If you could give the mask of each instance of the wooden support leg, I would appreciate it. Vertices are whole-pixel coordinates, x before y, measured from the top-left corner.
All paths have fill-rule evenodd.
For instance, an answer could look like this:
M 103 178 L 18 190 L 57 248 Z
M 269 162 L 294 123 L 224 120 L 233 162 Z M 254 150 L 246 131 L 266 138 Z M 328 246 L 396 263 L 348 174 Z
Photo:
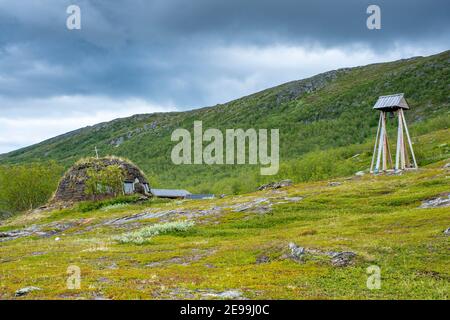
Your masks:
M 386 114 L 387 113 L 383 112 L 383 133 L 384 131 L 383 140 L 383 150 L 382 155 L 383 171 L 386 171 L 387 169 L 387 149 L 388 151 L 387 144 L 387 139 L 386 120 Z
M 401 122 L 400 127 L 401 131 L 400 138 L 400 169 L 403 170 L 405 169 L 405 146 L 404 139 L 403 120 L 403 114 L 399 111 L 400 112 L 399 114 Z
M 395 165 L 395 169 L 397 172 L 400 168 L 400 154 L 401 142 L 402 126 L 402 122 L 400 112 L 397 112 L 398 120 L 398 125 L 397 140 L 396 151 L 396 155 L 395 159 L 396 159 Z
M 376 166 L 375 171 L 376 172 L 378 173 L 380 171 L 381 157 L 383 143 L 384 137 L 384 130 L 382 118 L 382 113 L 381 115 L 381 119 L 380 136 L 378 142 L 378 149 Z
M 372 173 L 374 172 L 373 169 L 375 162 L 377 148 L 378 140 L 380 132 L 381 123 L 382 119 L 382 115 L 380 113 L 380 116 L 377 131 L 376 138 L 374 146 L 372 159 L 370 169 L 370 173 Z
M 411 155 L 414 163 L 414 168 L 417 169 L 418 167 L 417 163 L 413 149 L 412 144 L 409 133 L 407 126 L 406 121 L 404 117 L 403 111 L 404 110 L 400 109 L 400 112 L 402 116 L 403 122 L 403 123 L 407 137 L 409 146 L 410 148 Z

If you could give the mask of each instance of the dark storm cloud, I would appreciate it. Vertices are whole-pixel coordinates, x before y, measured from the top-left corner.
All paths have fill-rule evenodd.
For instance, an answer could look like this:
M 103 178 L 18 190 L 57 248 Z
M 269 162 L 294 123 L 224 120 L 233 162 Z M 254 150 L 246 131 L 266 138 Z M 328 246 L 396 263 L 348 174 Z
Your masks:
M 156 101 L 169 100 L 188 105 L 205 102 L 197 97 L 202 95 L 201 80 L 210 81 L 210 75 L 222 70 L 208 60 L 209 52 L 215 48 L 234 46 L 302 45 L 310 43 L 323 47 L 345 46 L 356 43 L 369 45 L 375 51 L 390 50 L 395 43 L 446 42 L 449 29 L 448 15 L 450 3 L 444 0 L 427 1 L 415 0 L 391 1 L 332 0 L 298 1 L 236 0 L 219 1 L 205 0 L 187 1 L 183 0 L 129 1 L 90 0 L 78 1 L 7 1 L 0 2 L 0 96 L 41 97 L 59 95 L 78 95 L 101 94 L 128 97 L 137 96 L 150 98 Z M 69 4 L 78 4 L 82 11 L 82 31 L 68 31 L 65 27 L 66 9 Z M 366 8 L 372 2 L 382 7 L 382 31 L 369 31 L 366 27 Z

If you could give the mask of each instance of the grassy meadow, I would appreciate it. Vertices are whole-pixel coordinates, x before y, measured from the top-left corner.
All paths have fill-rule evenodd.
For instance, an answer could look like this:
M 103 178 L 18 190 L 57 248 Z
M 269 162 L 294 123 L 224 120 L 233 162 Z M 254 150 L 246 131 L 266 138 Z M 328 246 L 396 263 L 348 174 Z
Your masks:
M 297 184 L 286 188 L 202 201 L 150 201 L 138 204 L 111 205 L 83 212 L 77 208 L 17 215 L 5 221 L 0 228 L 0 233 L 35 225 L 45 231 L 55 228 L 55 224 L 69 224 L 71 227 L 55 234 L 42 236 L 36 235 L 0 242 L 0 299 L 13 299 L 15 291 L 28 285 L 42 288 L 19 299 L 218 299 L 214 293 L 232 290 L 239 292 L 240 298 L 251 299 L 448 299 L 450 290 L 449 239 L 443 232 L 450 224 L 450 211 L 448 207 L 423 209 L 419 207 L 423 201 L 449 192 L 449 170 L 441 168 L 447 162 L 441 161 L 420 169 L 395 176 L 354 176 L 332 180 L 342 184 L 335 186 L 329 185 L 329 180 Z M 173 221 L 193 221 L 195 225 L 180 231 L 166 232 L 153 236 L 144 244 L 122 243 L 114 239 L 129 232 Z M 313 251 L 352 251 L 357 255 L 347 267 L 335 267 L 328 257 L 320 254 L 307 253 L 302 261 L 290 260 L 288 245 L 291 242 Z M 381 289 L 367 289 L 367 268 L 374 265 L 381 269 Z M 67 288 L 68 266 L 79 266 L 81 273 L 81 288 L 72 290 Z M 150 217 L 119 224 L 109 223 L 118 219 L 144 213 L 162 213 L 169 213 L 159 217 Z M 235 210 L 250 203 L 258 204 L 248 210 Z

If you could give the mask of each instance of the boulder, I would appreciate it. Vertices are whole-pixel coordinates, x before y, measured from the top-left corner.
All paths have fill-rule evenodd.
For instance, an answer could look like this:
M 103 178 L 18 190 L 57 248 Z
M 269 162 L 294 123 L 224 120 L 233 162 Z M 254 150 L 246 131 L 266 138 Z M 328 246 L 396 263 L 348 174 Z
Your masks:
M 230 290 L 222 292 L 218 294 L 217 293 L 217 297 L 225 299 L 236 299 L 241 297 L 242 293 L 236 290 Z
M 267 263 L 271 260 L 270 259 L 267 255 L 261 255 L 256 258 L 256 264 L 260 264 Z
M 15 292 L 15 296 L 18 297 L 26 295 L 31 292 L 34 291 L 38 291 L 43 289 L 37 287 L 31 286 L 29 287 L 21 288 Z
M 305 249 L 302 247 L 297 246 L 295 243 L 291 242 L 288 246 L 291 251 L 291 258 L 295 259 L 296 260 L 302 260 L 303 257 L 305 253 Z
M 347 266 L 351 263 L 353 259 L 356 255 L 354 252 L 348 251 L 347 252 L 343 252 L 335 253 L 332 257 L 331 262 L 333 266 L 339 267 L 343 267 Z
M 258 188 L 259 191 L 271 189 L 277 189 L 290 186 L 292 185 L 292 180 L 286 179 L 288 180 L 282 180 L 278 182 L 273 182 L 266 184 L 263 185 Z
M 423 201 L 420 207 L 418 208 L 431 208 L 446 207 L 450 206 L 450 194 L 447 194 L 447 195 Z
M 338 186 L 339 186 L 343 183 L 339 182 L 329 182 L 328 185 L 329 186 L 333 187 Z

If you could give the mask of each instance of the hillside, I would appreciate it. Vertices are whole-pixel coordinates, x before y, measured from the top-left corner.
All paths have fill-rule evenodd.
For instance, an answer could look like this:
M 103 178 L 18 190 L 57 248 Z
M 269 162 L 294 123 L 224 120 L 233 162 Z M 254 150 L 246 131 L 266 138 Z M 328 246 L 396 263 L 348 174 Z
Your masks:
M 184 112 L 162 113 L 137 115 L 80 129 L 22 149 L 0 156 L 0 164 L 13 164 L 55 160 L 67 167 L 82 157 L 93 155 L 96 145 L 101 155 L 115 155 L 129 158 L 147 173 L 151 184 L 164 187 L 185 188 L 194 192 L 239 193 L 254 190 L 259 185 L 270 180 L 289 178 L 299 182 L 346 175 L 369 167 L 373 139 L 379 114 L 371 109 L 378 96 L 404 92 L 412 109 L 405 114 L 416 146 L 420 166 L 446 158 L 449 154 L 449 141 L 448 128 L 450 120 L 449 86 L 450 72 L 450 50 L 440 54 L 329 72 L 308 79 L 290 82 L 225 104 Z M 212 127 L 224 130 L 228 128 L 280 128 L 280 156 L 282 164 L 278 177 L 261 177 L 257 166 L 205 166 L 201 165 L 177 166 L 171 163 L 170 152 L 175 143 L 170 141 L 171 132 L 178 127 L 192 130 L 194 120 L 202 120 L 204 128 Z M 438 143 L 420 145 L 421 135 L 437 131 Z
M 229 196 L 222 199 L 198 201 L 149 201 L 139 204 L 117 204 L 89 210 L 82 206 L 58 211 L 36 211 L 11 218 L 0 227 L 0 299 L 43 299 L 311 299 L 449 299 L 450 275 L 448 266 L 449 206 L 448 181 L 449 169 L 443 168 L 445 161 L 415 171 L 393 176 L 355 176 L 337 180 L 298 184 L 283 189 L 262 191 L 242 196 Z M 380 271 L 381 282 L 378 288 L 366 286 L 375 269 Z M 67 287 L 78 269 L 80 276 L 79 288 Z M 17 291 L 26 287 L 34 287 L 32 292 Z

